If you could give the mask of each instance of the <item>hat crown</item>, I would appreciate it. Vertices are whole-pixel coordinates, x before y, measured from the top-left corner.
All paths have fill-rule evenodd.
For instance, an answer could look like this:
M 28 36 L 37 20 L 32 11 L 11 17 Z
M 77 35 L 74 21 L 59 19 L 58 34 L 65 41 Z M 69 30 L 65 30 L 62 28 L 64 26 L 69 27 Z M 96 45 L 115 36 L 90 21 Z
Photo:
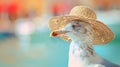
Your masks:
M 77 6 L 75 7 L 71 10 L 69 15 L 76 16 L 78 16 L 90 19 L 96 19 L 97 18 L 95 12 L 91 9 L 85 6 Z

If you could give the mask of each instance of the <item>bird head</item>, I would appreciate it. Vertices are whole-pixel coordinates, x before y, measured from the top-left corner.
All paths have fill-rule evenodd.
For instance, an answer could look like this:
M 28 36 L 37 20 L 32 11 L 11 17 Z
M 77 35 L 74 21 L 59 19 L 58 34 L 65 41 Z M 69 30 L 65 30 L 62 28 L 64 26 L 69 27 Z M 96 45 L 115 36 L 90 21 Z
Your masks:
M 91 26 L 86 22 L 79 20 L 74 20 L 76 21 L 72 21 L 65 26 L 65 27 L 60 30 L 55 31 L 51 33 L 51 36 L 57 37 L 55 36 L 61 36 L 63 34 L 67 35 L 69 37 L 73 40 L 80 40 L 85 41 L 90 39 L 91 40 L 92 40 L 92 36 L 93 34 L 92 33 L 93 31 Z

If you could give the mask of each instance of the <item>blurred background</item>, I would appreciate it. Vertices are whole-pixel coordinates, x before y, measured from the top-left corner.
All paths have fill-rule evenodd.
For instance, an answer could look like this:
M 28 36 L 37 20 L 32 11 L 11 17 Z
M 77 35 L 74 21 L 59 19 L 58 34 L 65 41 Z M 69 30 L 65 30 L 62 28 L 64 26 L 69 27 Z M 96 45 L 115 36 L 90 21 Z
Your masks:
M 69 43 L 65 41 L 58 38 L 54 38 L 49 36 L 50 32 L 48 25 L 49 19 L 54 16 L 63 15 L 69 14 L 69 12 L 71 9 L 73 7 L 77 5 L 85 5 L 90 7 L 94 9 L 97 15 L 97 17 L 99 20 L 104 22 L 110 28 L 111 28 L 115 35 L 115 39 L 111 42 L 106 45 L 102 45 L 94 46 L 95 51 L 100 55 L 106 59 L 114 63 L 119 64 L 120 64 L 120 0 L 0 0 L 0 67 L 67 67 L 68 65 L 68 57 L 69 47 Z

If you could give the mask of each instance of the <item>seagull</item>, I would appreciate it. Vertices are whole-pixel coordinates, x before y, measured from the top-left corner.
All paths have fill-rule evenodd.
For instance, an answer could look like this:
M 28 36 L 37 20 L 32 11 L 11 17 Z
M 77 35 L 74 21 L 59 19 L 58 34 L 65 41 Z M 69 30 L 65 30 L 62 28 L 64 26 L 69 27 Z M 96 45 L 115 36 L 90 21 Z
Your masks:
M 62 34 L 65 34 L 71 38 L 71 41 L 69 50 L 69 54 L 68 67 L 120 67 L 120 66 L 105 59 L 100 56 L 94 51 L 93 46 L 94 45 L 93 42 L 93 28 L 87 23 L 83 21 L 79 20 L 76 20 L 72 21 L 65 26 L 65 27 L 60 30 L 55 31 L 51 33 L 51 36 L 57 37 L 58 36 L 62 36 Z

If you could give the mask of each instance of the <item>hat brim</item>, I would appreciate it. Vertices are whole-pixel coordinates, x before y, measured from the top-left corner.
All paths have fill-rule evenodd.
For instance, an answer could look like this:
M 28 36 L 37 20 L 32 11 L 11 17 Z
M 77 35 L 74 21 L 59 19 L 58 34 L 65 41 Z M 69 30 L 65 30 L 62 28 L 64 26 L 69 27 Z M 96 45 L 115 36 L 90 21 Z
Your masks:
M 89 24 L 93 29 L 93 39 L 94 37 L 93 42 L 94 45 L 101 44 L 105 44 L 109 42 L 114 38 L 114 34 L 106 25 L 99 21 L 98 20 L 85 18 L 76 16 L 57 16 L 52 18 L 51 17 L 49 24 L 49 29 L 50 27 L 51 31 L 54 31 L 59 30 L 63 28 L 69 23 L 72 21 L 77 20 L 81 20 Z M 61 38 L 67 41 L 71 41 L 71 39 L 67 36 L 64 34 L 60 36 Z

